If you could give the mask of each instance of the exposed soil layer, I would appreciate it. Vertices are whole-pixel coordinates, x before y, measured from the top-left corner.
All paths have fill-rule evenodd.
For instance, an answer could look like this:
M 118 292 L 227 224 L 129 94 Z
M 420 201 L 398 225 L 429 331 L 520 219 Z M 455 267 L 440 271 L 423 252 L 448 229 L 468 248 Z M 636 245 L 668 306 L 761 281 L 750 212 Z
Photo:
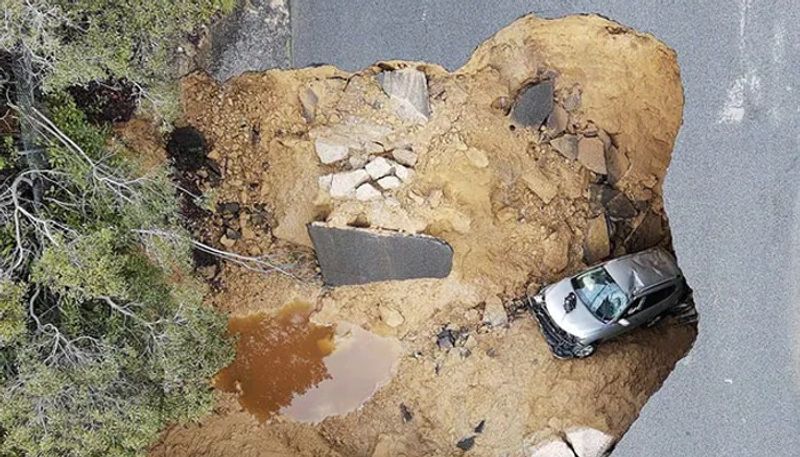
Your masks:
M 315 305 L 311 319 L 324 325 L 347 321 L 377 334 L 399 338 L 403 352 L 395 377 L 359 410 L 312 425 L 294 422 L 279 415 L 263 423 L 239 407 L 233 394 L 220 393 L 217 411 L 197 425 L 171 428 L 151 453 L 157 456 L 357 455 L 361 456 L 436 455 L 528 455 L 536 445 L 573 427 L 590 427 L 619 438 L 695 339 L 695 326 L 664 323 L 602 345 L 589 360 L 555 361 L 530 315 L 503 311 L 501 304 L 576 271 L 599 259 L 671 242 L 660 191 L 681 120 L 683 99 L 675 53 L 657 40 L 597 16 L 578 16 L 546 21 L 529 15 L 518 20 L 481 45 L 463 68 L 451 73 L 436 64 L 388 61 L 352 74 L 329 66 L 245 74 L 220 85 L 207 75 L 193 74 L 183 80 L 185 123 L 204 135 L 208 159 L 219 165 L 221 180 L 215 190 L 218 204 L 205 233 L 221 247 L 243 255 L 280 256 L 306 276 L 315 269 L 306 224 L 321 220 L 332 226 L 369 227 L 432 235 L 445 240 L 454 250 L 452 273 L 446 279 L 427 279 L 325 288 L 319 278 L 299 280 L 281 274 L 264 275 L 228 264 L 217 277 L 223 288 L 210 301 L 237 316 L 263 312 L 275 313 L 289 302 L 302 301 Z M 407 175 L 363 199 L 350 195 L 335 197 L 324 176 L 356 170 L 379 157 L 406 162 Z M 402 68 L 417 69 L 426 75 L 430 115 L 411 119 L 386 95 L 376 74 Z M 522 125 L 509 114 L 516 98 L 527 86 L 544 81 L 554 85 L 553 110 L 543 128 Z M 321 164 L 319 141 L 352 141 L 347 159 Z

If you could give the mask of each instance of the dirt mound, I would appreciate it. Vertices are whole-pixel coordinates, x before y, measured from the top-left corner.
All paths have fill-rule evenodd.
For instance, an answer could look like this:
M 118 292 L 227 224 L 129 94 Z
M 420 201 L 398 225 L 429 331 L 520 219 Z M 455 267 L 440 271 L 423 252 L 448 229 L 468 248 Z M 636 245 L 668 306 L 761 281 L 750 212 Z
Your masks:
M 347 321 L 378 334 L 399 337 L 405 354 L 393 380 L 358 411 L 313 425 L 293 423 L 281 418 L 262 424 L 238 408 L 229 395 L 220 394 L 220 410 L 197 426 L 169 430 L 153 455 L 460 455 L 466 447 L 477 455 L 525 455 L 540 441 L 574 427 L 591 427 L 618 438 L 631 424 L 641 407 L 693 343 L 694 327 L 661 325 L 603 345 L 591 359 L 566 362 L 554 360 L 530 316 L 512 316 L 511 322 L 487 316 L 500 303 L 586 267 L 588 262 L 658 244 L 671 246 L 661 195 L 661 186 L 681 120 L 683 99 L 675 53 L 655 39 L 594 15 L 545 20 L 527 15 L 479 46 L 466 66 L 451 74 L 439 66 L 416 62 L 387 61 L 353 74 L 329 66 L 245 74 L 220 85 L 206 75 L 194 74 L 183 80 L 185 122 L 205 135 L 209 159 L 218 165 L 222 178 L 213 190 L 218 202 L 236 202 L 220 208 L 209 224 L 213 239 L 235 252 L 251 255 L 284 255 L 306 272 L 313 268 L 307 224 L 319 220 L 333 226 L 369 227 L 432 235 L 449 242 L 454 253 L 452 273 L 445 279 L 424 279 L 324 289 L 319 279 L 300 281 L 281 275 L 263 276 L 229 264 L 221 274 L 222 290 L 211 300 L 231 313 L 273 312 L 295 299 L 315 304 L 314 320 L 324 323 Z M 528 125 L 513 106 L 532 87 L 553 92 L 544 125 Z M 437 335 L 446 327 L 460 336 L 448 345 L 437 344 Z M 417 97 L 422 86 L 428 98 Z

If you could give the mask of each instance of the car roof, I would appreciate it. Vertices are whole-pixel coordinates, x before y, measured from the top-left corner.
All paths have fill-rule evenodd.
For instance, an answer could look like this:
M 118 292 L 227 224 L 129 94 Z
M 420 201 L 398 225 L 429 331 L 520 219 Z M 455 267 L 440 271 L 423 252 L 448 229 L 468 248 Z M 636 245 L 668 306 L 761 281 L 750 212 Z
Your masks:
M 647 250 L 631 254 L 608 261 L 602 265 L 618 285 L 630 296 L 636 296 L 640 291 L 677 278 L 681 277 L 682 273 L 674 257 L 663 248 L 653 248 Z

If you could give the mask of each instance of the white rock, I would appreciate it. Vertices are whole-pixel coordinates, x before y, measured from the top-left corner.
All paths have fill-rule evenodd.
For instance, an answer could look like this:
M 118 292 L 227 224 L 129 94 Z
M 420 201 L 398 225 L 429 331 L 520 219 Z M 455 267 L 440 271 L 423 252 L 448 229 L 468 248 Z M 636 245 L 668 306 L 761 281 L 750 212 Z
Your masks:
M 320 161 L 324 164 L 331 164 L 344 159 L 348 157 L 349 153 L 349 149 L 348 146 L 327 141 L 324 139 L 317 139 L 315 142 L 315 149 Z
M 411 169 L 399 164 L 394 164 L 394 173 L 399 179 L 405 183 L 408 183 L 413 177 L 415 173 L 414 170 Z
M 399 178 L 394 176 L 385 176 L 377 181 L 378 185 L 385 190 L 395 189 L 401 186 L 401 182 Z
M 577 457 L 600 457 L 604 456 L 614 443 L 614 437 L 595 429 L 587 427 L 582 427 L 566 431 L 566 439 L 572 446 Z
M 575 457 L 575 454 L 573 453 L 565 442 L 559 440 L 555 441 L 552 441 L 542 445 L 538 446 L 531 452 L 530 457 Z
M 392 153 L 394 159 L 399 163 L 406 166 L 413 167 L 416 163 L 418 159 L 418 155 L 413 150 L 406 148 L 402 148 L 398 149 L 395 149 Z
M 372 179 L 378 179 L 388 175 L 392 173 L 393 169 L 392 165 L 389 161 L 382 157 L 377 157 L 368 163 L 365 167 L 366 171 Z
M 318 179 L 319 188 L 325 191 L 329 191 L 331 187 L 333 176 L 333 174 L 328 174 L 321 176 Z
M 486 300 L 484 312 L 483 313 L 482 322 L 488 324 L 493 327 L 498 327 L 506 325 L 508 322 L 508 317 L 501 301 L 499 297 L 493 296 Z
M 364 183 L 356 189 L 355 193 L 357 200 L 364 201 L 374 200 L 381 197 L 381 193 L 375 187 L 368 183 Z
M 489 162 L 487 155 L 482 151 L 478 149 L 474 148 L 470 148 L 465 151 L 466 155 L 471 164 L 477 168 L 484 168 L 488 166 Z
M 408 120 L 422 122 L 427 121 L 430 115 L 430 107 L 426 74 L 413 68 L 406 68 L 398 70 L 382 72 L 380 76 L 382 88 L 396 103 L 395 111 L 400 117 Z
M 335 198 L 342 198 L 352 196 L 358 186 L 368 181 L 369 179 L 369 175 L 364 169 L 359 169 L 359 170 L 337 173 L 332 176 L 330 191 L 331 196 Z
M 387 325 L 394 328 L 399 326 L 404 323 L 404 317 L 400 312 L 393 308 L 385 306 L 381 306 L 379 309 L 380 316 L 382 321 Z

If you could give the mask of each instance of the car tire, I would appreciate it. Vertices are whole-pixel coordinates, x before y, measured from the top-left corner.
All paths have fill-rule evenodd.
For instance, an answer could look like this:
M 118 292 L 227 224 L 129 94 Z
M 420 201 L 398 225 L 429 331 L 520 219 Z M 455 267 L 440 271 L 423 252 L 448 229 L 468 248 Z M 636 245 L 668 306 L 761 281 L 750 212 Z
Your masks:
M 581 359 L 586 358 L 590 356 L 594 353 L 596 349 L 595 345 L 591 344 L 591 345 L 577 347 L 573 350 L 573 354 L 575 358 Z

